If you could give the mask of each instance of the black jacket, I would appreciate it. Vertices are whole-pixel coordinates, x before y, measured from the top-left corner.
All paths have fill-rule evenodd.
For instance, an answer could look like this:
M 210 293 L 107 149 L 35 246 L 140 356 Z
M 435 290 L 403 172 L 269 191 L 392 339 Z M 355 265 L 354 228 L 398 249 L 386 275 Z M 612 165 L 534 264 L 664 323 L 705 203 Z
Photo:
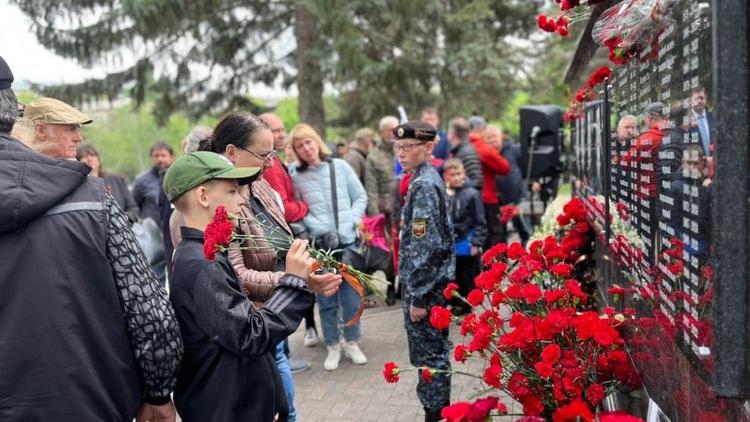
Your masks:
M 469 185 L 467 180 L 463 187 L 457 188 L 454 195 L 449 197 L 454 230 L 455 240 L 460 241 L 466 238 L 471 231 L 475 232 L 472 238 L 471 244 L 475 246 L 483 246 L 485 242 L 487 234 L 487 224 L 484 209 L 480 192 Z
M 463 163 L 465 173 L 474 188 L 481 191 L 483 184 L 483 175 L 481 162 L 477 151 L 468 139 L 463 140 L 451 150 L 452 157 L 458 159 Z
M 506 141 L 501 152 L 505 159 L 508 161 L 510 168 L 506 175 L 496 176 L 496 190 L 498 194 L 501 205 L 513 204 L 517 204 L 521 201 L 526 188 L 522 174 L 521 149 L 520 145 Z
M 181 328 L 185 349 L 174 397 L 178 412 L 185 422 L 201 422 L 272 421 L 277 412 L 281 421 L 287 421 L 288 409 L 284 388 L 277 369 L 274 355 L 277 344 L 294 332 L 314 302 L 314 295 L 305 289 L 305 280 L 288 274 L 281 278 L 280 286 L 262 308 L 257 309 L 242 292 L 235 274 L 225 254 L 218 254 L 212 263 L 203 256 L 203 232 L 189 227 L 181 227 L 182 241 L 175 251 L 174 276 L 171 280 L 171 299 Z
M 161 183 L 165 172 L 154 167 L 143 173 L 136 178 L 134 182 L 132 194 L 140 210 L 140 218 L 152 218 L 158 225 L 161 220 L 161 215 L 159 203 L 159 199 L 162 192 L 162 188 Z
M 134 418 L 143 392 L 137 362 L 143 363 L 142 369 L 152 368 L 169 378 L 168 370 L 147 359 L 136 359 L 131 344 L 139 341 L 136 320 L 151 324 L 150 315 L 138 315 L 131 320 L 123 310 L 138 305 L 145 287 L 154 295 L 155 284 L 123 286 L 125 297 L 109 261 L 111 233 L 108 229 L 107 202 L 116 207 L 100 179 L 88 177 L 89 167 L 79 162 L 53 159 L 34 152 L 11 137 L 0 134 L 0 292 L 0 420 L 15 421 L 130 421 Z M 161 349 L 158 340 L 148 337 L 151 348 L 141 350 L 137 353 L 161 353 L 160 360 L 170 360 L 181 352 L 180 338 L 163 334 L 172 321 L 160 313 L 159 326 L 150 325 L 148 330 L 175 344 L 172 349 Z M 164 387 L 162 399 L 167 399 L 170 391 L 169 382 L 150 379 L 154 388 Z M 164 303 L 154 302 L 153 306 L 169 307 L 164 293 Z M 132 267 L 138 258 L 128 255 Z M 137 287 L 139 291 L 127 292 L 128 287 Z M 127 227 L 124 216 L 119 214 L 122 223 Z M 172 361 L 174 369 L 180 360 Z M 124 297 L 133 303 L 123 303 Z

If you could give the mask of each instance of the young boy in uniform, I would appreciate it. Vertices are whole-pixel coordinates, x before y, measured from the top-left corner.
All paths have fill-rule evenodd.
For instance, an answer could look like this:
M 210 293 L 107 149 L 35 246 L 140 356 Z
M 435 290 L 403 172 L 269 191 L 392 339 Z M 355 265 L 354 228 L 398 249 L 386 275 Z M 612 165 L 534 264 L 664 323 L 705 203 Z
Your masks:
M 286 256 L 286 271 L 272 297 L 258 310 L 244 294 L 225 253 L 216 253 L 214 260 L 206 259 L 203 248 L 204 231 L 213 218 L 217 207 L 224 206 L 230 214 L 238 214 L 244 199 L 238 194 L 238 187 L 254 180 L 259 172 L 259 168 L 236 168 L 223 156 L 210 152 L 194 152 L 180 157 L 167 171 L 163 183 L 166 196 L 185 217 L 185 226 L 181 228 L 182 241 L 176 250 L 170 296 L 181 330 L 186 350 L 180 370 L 174 395 L 177 409 L 183 421 L 258 421 L 287 420 L 288 409 L 284 388 L 277 369 L 274 356 L 277 344 L 295 331 L 305 314 L 314 302 L 314 295 L 308 288 L 308 280 L 313 260 L 306 251 L 306 241 L 295 241 Z M 323 294 L 334 292 L 340 280 L 318 288 Z
M 412 173 L 401 217 L 399 256 L 399 269 L 400 279 L 403 284 L 403 305 L 411 365 L 446 370 L 450 370 L 448 330 L 437 330 L 430 324 L 428 315 L 432 306 L 445 304 L 442 292 L 455 273 L 454 237 L 444 183 L 430 161 L 437 130 L 427 123 L 420 121 L 410 121 L 394 128 L 396 156 L 405 171 Z M 425 410 L 425 422 L 441 421 L 441 409 L 450 403 L 450 375 L 435 374 L 432 383 L 427 383 L 420 377 L 417 389 L 417 394 Z

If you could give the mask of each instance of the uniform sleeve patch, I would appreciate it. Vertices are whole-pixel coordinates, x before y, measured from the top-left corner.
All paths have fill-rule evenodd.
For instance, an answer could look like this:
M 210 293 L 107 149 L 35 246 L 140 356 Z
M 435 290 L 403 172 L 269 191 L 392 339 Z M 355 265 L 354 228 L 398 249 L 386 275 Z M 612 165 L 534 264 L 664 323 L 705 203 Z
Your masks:
M 415 238 L 421 238 L 425 236 L 427 231 L 427 221 L 423 219 L 415 219 L 412 223 L 412 236 Z

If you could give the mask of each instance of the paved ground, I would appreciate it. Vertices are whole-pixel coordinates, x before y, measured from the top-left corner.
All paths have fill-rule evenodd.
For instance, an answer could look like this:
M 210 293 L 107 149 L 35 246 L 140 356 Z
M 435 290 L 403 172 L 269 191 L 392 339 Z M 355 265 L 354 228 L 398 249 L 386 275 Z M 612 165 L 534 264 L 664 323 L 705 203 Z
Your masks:
M 401 367 L 408 366 L 408 352 L 400 301 L 395 306 L 387 307 L 383 304 L 366 310 L 362 318 L 362 335 L 359 345 L 370 361 L 365 366 L 356 366 L 344 358 L 336 371 L 328 372 L 321 367 L 327 353 L 321 338 L 317 347 L 307 348 L 303 346 L 304 324 L 289 338 L 293 356 L 309 360 L 313 367 L 305 372 L 294 375 L 297 392 L 296 402 L 299 422 L 336 421 L 424 421 L 424 414 L 416 395 L 417 376 L 415 372 L 405 373 L 397 384 L 387 384 L 382 375 L 383 364 L 388 361 L 396 361 Z M 478 384 L 478 380 L 462 376 L 454 376 L 451 399 L 457 401 L 468 399 Z M 504 400 L 512 414 L 520 411 L 520 405 L 506 397 Z M 451 329 L 451 338 L 455 341 L 462 339 L 454 325 Z M 464 364 L 453 362 L 454 368 L 466 369 Z M 477 366 L 471 373 L 480 373 L 481 367 Z M 511 421 L 511 418 L 498 418 L 497 420 Z

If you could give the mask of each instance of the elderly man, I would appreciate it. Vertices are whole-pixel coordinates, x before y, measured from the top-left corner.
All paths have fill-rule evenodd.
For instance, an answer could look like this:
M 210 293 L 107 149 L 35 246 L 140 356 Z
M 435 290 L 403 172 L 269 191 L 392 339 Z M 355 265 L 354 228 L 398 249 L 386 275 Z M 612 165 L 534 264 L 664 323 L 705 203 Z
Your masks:
M 24 111 L 24 118 L 32 125 L 34 136 L 32 143 L 33 148 L 38 152 L 53 158 L 75 159 L 78 145 L 82 140 L 80 130 L 82 125 L 90 124 L 93 120 L 61 101 L 50 98 L 41 98 L 27 105 Z
M 0 57 L 0 250 L 4 264 L 0 268 L 0 337 L 0 372 L 5 380 L 12 380 L 12 388 L 3 390 L 0 420 L 85 420 L 118 421 L 175 421 L 176 415 L 170 396 L 173 390 L 183 348 L 178 325 L 165 291 L 156 280 L 135 239 L 125 216 L 99 178 L 87 177 L 90 169 L 86 164 L 61 158 L 74 158 L 75 144 L 80 141 L 79 126 L 92 120 L 72 107 L 57 100 L 41 99 L 27 106 L 26 117 L 32 120 L 37 136 L 30 144 L 47 155 L 37 153 L 9 135 L 17 112 L 16 98 L 10 87 L 12 76 L 5 62 Z
M 368 197 L 368 202 L 367 215 L 375 215 L 381 213 L 385 214 L 387 221 L 390 214 L 391 207 L 390 200 L 391 185 L 393 181 L 395 160 L 393 149 L 393 138 L 392 131 L 399 123 L 398 119 L 393 116 L 386 116 L 381 119 L 379 123 L 379 129 L 380 139 L 376 146 L 368 155 L 366 165 L 366 181 L 365 185 Z
M 352 167 L 363 186 L 366 186 L 365 174 L 366 172 L 366 161 L 369 153 L 373 146 L 375 134 L 370 128 L 361 128 L 355 132 L 354 140 L 349 146 L 348 152 L 342 158 Z

